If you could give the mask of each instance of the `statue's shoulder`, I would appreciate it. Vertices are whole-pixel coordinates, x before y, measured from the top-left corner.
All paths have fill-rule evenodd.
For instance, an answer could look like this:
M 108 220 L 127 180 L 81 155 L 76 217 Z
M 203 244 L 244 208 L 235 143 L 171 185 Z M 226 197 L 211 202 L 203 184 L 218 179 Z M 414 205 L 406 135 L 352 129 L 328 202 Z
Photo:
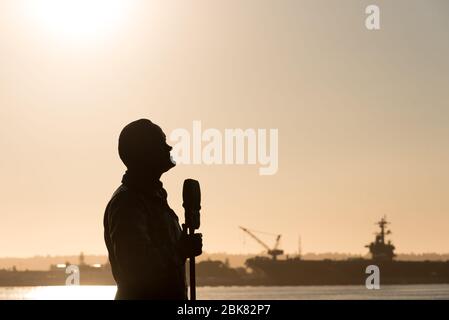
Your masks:
M 110 208 L 124 205 L 128 205 L 132 204 L 135 205 L 141 201 L 140 197 L 134 192 L 125 185 L 123 184 L 116 189 L 111 198 L 108 205 Z

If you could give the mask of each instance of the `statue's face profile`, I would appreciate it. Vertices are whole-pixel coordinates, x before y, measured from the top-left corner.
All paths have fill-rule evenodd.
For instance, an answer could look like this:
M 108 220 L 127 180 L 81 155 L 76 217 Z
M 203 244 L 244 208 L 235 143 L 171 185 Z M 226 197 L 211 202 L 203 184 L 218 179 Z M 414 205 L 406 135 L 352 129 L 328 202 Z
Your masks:
M 122 160 L 128 168 L 140 171 L 152 171 L 157 174 L 162 174 L 176 165 L 169 152 L 173 149 L 166 141 L 166 136 L 160 127 L 145 118 L 129 123 L 122 131 L 119 140 L 119 153 Z

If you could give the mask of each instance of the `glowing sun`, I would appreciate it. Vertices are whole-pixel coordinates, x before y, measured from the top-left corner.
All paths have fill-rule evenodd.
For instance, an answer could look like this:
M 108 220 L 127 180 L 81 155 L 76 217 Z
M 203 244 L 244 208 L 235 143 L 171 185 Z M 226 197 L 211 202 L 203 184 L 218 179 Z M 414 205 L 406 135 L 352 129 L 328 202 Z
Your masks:
M 77 40 L 86 40 L 99 38 L 113 33 L 120 28 L 128 16 L 128 12 L 130 5 L 133 1 L 127 0 L 29 0 L 24 3 L 26 12 L 29 19 L 35 21 L 38 27 L 42 27 L 53 35 L 70 41 Z

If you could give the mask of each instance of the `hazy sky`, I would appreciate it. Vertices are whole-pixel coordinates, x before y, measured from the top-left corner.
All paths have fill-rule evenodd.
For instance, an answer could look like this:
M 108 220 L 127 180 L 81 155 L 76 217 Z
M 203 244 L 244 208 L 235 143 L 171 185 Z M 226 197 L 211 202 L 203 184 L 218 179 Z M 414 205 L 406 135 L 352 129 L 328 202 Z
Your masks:
M 303 251 L 367 253 L 365 245 L 373 240 L 376 221 L 385 213 L 392 222 L 392 239 L 399 252 L 449 252 L 449 2 L 445 0 L 346 1 L 256 0 L 209 1 L 61 0 L 72 6 L 68 9 L 52 0 L 0 0 L 0 256 L 26 256 L 38 254 L 105 253 L 102 221 L 105 206 L 119 183 L 124 170 L 117 154 L 117 137 L 124 124 L 139 118 L 148 118 L 159 124 L 167 134 L 178 128 L 192 129 L 192 121 L 200 120 L 204 128 L 279 129 L 279 172 L 272 176 L 259 176 L 257 165 L 179 165 L 162 177 L 171 205 L 183 221 L 181 189 L 184 178 L 193 177 L 201 182 L 203 194 L 201 231 L 204 235 L 204 251 L 259 252 L 262 248 L 238 229 L 238 225 L 283 235 L 282 248 L 295 253 L 301 234 Z M 381 10 L 381 30 L 372 32 L 365 28 L 365 6 L 378 3 Z M 274 237 L 262 236 L 271 246 Z

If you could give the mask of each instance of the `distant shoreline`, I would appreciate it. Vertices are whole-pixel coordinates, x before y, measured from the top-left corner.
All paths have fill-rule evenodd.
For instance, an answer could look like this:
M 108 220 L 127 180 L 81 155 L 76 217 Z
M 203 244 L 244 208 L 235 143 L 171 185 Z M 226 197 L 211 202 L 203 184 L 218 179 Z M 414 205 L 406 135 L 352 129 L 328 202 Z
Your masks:
M 59 256 L 44 256 L 22 257 L 0 257 L 0 270 L 11 269 L 15 266 L 18 271 L 32 270 L 33 271 L 49 271 L 50 265 L 69 262 L 77 264 L 80 255 L 61 255 Z M 229 264 L 232 268 L 243 267 L 246 260 L 249 258 L 264 255 L 260 253 L 252 254 L 204 253 L 198 258 L 198 262 L 209 259 L 224 261 L 228 260 Z M 449 261 L 449 253 L 442 254 L 436 253 L 424 253 L 420 254 L 410 253 L 399 253 L 395 260 L 400 261 Z M 322 260 L 326 259 L 337 260 L 344 260 L 350 258 L 367 258 L 369 255 L 360 255 L 345 253 L 308 253 L 301 255 L 304 260 Z M 85 255 L 85 261 L 89 264 L 106 264 L 108 259 L 106 255 Z M 294 256 L 297 254 L 293 253 L 288 256 Z

